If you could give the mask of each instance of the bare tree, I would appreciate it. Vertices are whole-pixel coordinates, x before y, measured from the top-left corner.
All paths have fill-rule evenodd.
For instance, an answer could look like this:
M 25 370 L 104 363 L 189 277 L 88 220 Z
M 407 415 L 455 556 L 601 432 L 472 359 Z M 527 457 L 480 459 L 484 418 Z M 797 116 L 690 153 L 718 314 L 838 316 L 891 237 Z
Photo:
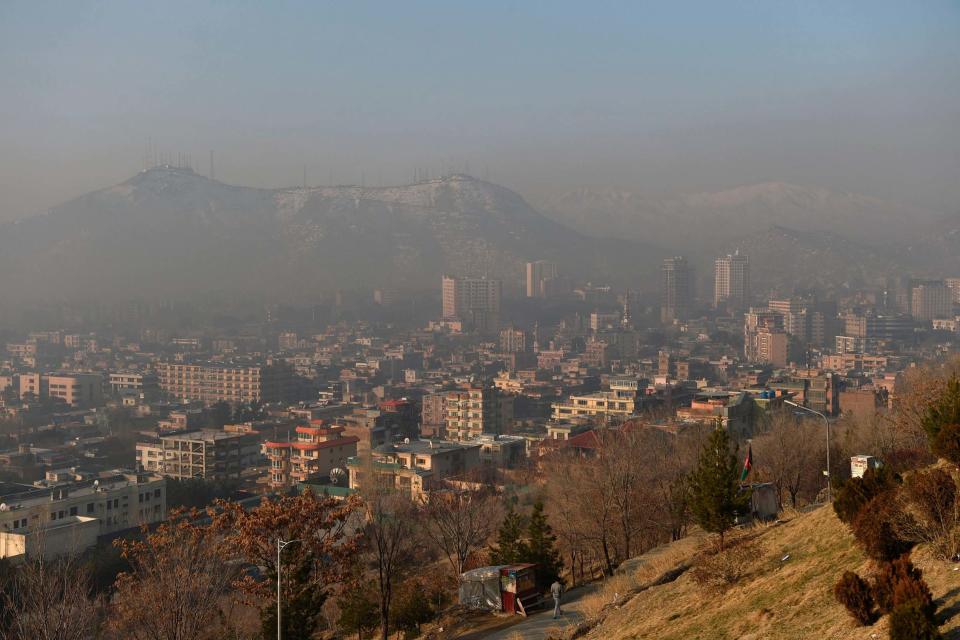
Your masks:
M 812 499 L 818 493 L 821 464 L 825 450 L 824 430 L 818 423 L 808 420 L 799 420 L 789 412 L 778 412 L 772 415 L 766 432 L 753 440 L 752 444 L 758 473 L 768 478 L 776 487 L 781 507 L 785 496 L 789 496 L 791 506 L 797 507 L 799 498 Z
M 416 545 L 416 508 L 409 497 L 400 493 L 384 478 L 371 469 L 365 477 L 362 492 L 366 521 L 363 531 L 368 556 L 375 572 L 382 640 L 387 640 L 390 630 L 390 615 L 395 585 L 412 559 L 411 555 Z
M 470 554 L 486 545 L 502 516 L 502 506 L 499 499 L 489 492 L 469 491 L 436 491 L 429 494 L 425 507 L 428 523 L 425 532 L 430 539 L 447 557 L 455 578 L 462 574 Z
M 617 508 L 611 485 L 602 478 L 598 461 L 593 458 L 580 458 L 573 455 L 559 455 L 546 464 L 546 485 L 548 512 L 562 544 L 564 553 L 570 555 L 573 549 L 564 546 L 564 542 L 575 541 L 590 551 L 590 556 L 601 559 L 603 571 L 608 574 L 612 573 L 619 559 L 617 548 Z
M 131 570 L 118 577 L 109 626 L 116 637 L 135 640 L 201 640 L 220 636 L 226 616 L 221 602 L 228 607 L 231 600 L 227 595 L 237 575 L 236 565 L 230 563 L 222 536 L 211 527 L 193 525 L 191 517 L 175 517 L 160 525 L 153 534 L 145 531 L 143 541 L 122 540 L 118 542 L 124 558 L 130 562 Z
M 10 620 L 8 631 L 3 637 L 13 640 L 84 640 L 94 636 L 99 626 L 102 610 L 101 602 L 93 594 L 89 573 L 74 554 L 50 558 L 41 553 L 18 568 L 9 593 L 5 596 Z
M 951 377 L 960 375 L 960 356 L 955 356 L 942 363 L 936 363 L 909 369 L 903 373 L 895 388 L 893 413 L 886 417 L 893 427 L 894 449 L 921 449 L 927 447 L 927 435 L 922 425 L 923 419 L 932 400 L 942 395 L 948 381 Z

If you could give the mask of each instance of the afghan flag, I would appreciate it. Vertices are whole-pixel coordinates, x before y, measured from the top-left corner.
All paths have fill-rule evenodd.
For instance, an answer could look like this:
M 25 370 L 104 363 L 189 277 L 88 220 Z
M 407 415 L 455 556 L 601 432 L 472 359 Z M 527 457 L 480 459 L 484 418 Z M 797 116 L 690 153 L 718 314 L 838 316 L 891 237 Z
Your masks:
M 740 480 L 741 484 L 745 481 L 748 475 L 752 468 L 753 459 L 752 454 L 752 445 L 750 445 L 745 459 L 743 469 L 741 473 Z

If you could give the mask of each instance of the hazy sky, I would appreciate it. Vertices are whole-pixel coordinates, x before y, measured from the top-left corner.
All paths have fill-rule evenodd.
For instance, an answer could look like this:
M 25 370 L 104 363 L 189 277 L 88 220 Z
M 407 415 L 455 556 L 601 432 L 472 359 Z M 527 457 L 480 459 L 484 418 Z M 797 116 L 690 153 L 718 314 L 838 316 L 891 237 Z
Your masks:
M 632 2 L 362 1 L 310 2 L 57 2 L 0 0 L 0 219 L 39 212 L 74 195 L 124 180 L 141 168 L 147 138 L 171 155 L 190 153 L 205 174 L 209 149 L 216 150 L 216 177 L 231 182 L 275 187 L 299 183 L 305 163 L 310 183 L 407 182 L 416 167 L 458 166 L 531 194 L 584 185 L 612 185 L 653 192 L 706 189 L 773 179 L 850 190 L 957 212 L 960 203 L 960 1 L 880 1 Z

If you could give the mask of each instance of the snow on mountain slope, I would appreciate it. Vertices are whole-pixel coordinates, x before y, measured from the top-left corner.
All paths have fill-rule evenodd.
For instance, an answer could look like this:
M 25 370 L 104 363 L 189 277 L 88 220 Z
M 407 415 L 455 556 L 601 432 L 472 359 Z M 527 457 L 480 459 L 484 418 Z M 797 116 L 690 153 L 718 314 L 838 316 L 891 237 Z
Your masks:
M 159 167 L 143 172 L 122 183 L 81 196 L 40 215 L 0 226 L 0 292 L 39 296 L 132 295 L 145 291 L 171 296 L 194 295 L 204 291 L 268 290 L 291 298 L 337 287 L 386 285 L 416 287 L 436 286 L 441 272 L 496 276 L 512 282 L 519 280 L 524 260 L 555 259 L 570 274 L 635 279 L 651 272 L 661 252 L 641 244 L 590 239 L 534 211 L 519 195 L 502 187 L 461 174 L 405 186 L 374 188 L 350 186 L 280 189 L 260 189 L 228 185 L 205 178 L 185 169 Z

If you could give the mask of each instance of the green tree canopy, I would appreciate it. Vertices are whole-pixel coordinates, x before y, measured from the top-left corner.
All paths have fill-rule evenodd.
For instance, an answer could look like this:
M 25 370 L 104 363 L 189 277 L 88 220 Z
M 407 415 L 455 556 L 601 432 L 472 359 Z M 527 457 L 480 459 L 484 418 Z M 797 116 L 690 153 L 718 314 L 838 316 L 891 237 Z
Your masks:
M 523 538 L 525 519 L 511 507 L 507 513 L 499 529 L 496 546 L 491 549 L 491 563 L 498 565 L 504 565 L 525 562 L 529 554 L 529 550 Z
M 735 523 L 735 517 L 748 511 L 750 500 L 750 492 L 741 489 L 739 482 L 739 465 L 736 455 L 731 452 L 731 441 L 725 428 L 718 422 L 717 427 L 710 435 L 701 452 L 697 468 L 690 474 L 689 485 L 690 496 L 689 508 L 695 522 L 706 531 L 719 535 L 720 548 L 723 548 L 725 534 Z
M 527 528 L 527 549 L 528 553 L 526 561 L 538 564 L 537 577 L 541 587 L 552 583 L 559 578 L 563 567 L 563 563 L 559 552 L 556 547 L 556 539 L 544 513 L 544 505 L 542 501 L 536 501 Z

